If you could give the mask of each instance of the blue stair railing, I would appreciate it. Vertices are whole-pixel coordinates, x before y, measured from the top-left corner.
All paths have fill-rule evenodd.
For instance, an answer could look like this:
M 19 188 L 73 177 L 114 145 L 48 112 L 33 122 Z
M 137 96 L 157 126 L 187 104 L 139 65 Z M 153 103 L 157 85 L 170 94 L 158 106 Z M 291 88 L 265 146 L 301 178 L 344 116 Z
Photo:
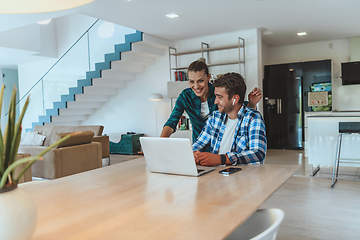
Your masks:
M 68 102 L 76 101 L 75 95 L 82 94 L 84 93 L 84 87 L 91 86 L 93 85 L 93 79 L 97 78 L 101 78 L 103 70 L 111 69 L 111 62 L 121 60 L 121 54 L 132 50 L 132 44 L 143 40 L 143 33 L 139 31 L 124 35 L 123 43 L 117 44 L 114 45 L 114 52 L 105 54 L 104 57 L 104 61 L 95 63 L 92 71 L 91 67 L 90 54 L 91 49 L 89 41 L 89 32 L 102 21 L 97 19 L 70 47 L 45 73 L 20 99 L 16 105 L 20 104 L 34 89 L 36 87 L 41 85 L 42 97 L 42 109 L 43 115 L 39 116 L 37 121 L 32 123 L 32 128 L 28 128 L 25 130 L 30 131 L 37 125 L 43 125 L 47 123 L 51 123 L 54 116 L 59 116 L 60 109 L 66 109 Z M 88 70 L 85 75 L 84 79 L 77 80 L 74 87 L 68 87 L 68 94 L 64 94 L 60 96 L 60 101 L 56 101 L 52 103 L 52 108 L 45 109 L 45 99 L 44 95 L 47 90 L 44 86 L 44 79 L 58 66 L 61 61 L 64 61 L 64 57 L 68 55 L 81 40 L 85 39 L 87 37 L 88 57 Z

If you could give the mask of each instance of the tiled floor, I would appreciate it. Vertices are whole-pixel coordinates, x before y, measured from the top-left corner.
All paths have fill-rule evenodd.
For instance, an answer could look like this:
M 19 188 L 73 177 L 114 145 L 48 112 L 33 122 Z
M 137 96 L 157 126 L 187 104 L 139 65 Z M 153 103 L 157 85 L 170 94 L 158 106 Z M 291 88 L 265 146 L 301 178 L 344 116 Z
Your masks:
M 282 208 L 285 212 L 285 218 L 279 229 L 278 240 L 314 240 L 322 239 L 327 240 L 360 239 L 360 184 L 359 175 L 355 176 L 342 176 L 336 185 L 334 189 L 329 188 L 330 182 L 329 169 L 322 169 L 317 177 L 309 177 L 312 170 L 307 164 L 302 151 L 280 150 L 269 150 L 267 156 L 266 164 L 300 164 L 299 169 L 292 178 L 291 178 L 263 204 L 262 208 Z M 354 173 L 359 172 L 356 169 Z

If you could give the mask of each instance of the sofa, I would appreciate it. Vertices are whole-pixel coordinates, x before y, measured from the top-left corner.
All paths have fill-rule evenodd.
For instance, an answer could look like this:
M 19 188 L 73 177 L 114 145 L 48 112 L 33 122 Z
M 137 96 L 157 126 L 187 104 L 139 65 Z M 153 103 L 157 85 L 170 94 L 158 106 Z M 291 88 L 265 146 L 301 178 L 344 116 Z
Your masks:
M 27 154 L 36 155 L 58 140 L 62 134 L 73 132 L 92 132 L 91 137 L 87 136 L 86 139 L 89 140 L 84 142 L 84 139 L 76 140 L 71 137 L 68 142 L 69 144 L 57 148 L 44 155 L 44 159 L 34 163 L 32 167 L 32 176 L 41 178 L 52 179 L 58 178 L 98 168 L 102 167 L 103 147 L 106 153 L 106 145 L 108 146 L 109 142 L 106 143 L 107 136 L 101 136 L 104 127 L 99 125 L 93 126 L 65 126 L 53 125 L 49 125 L 39 126 L 35 126 L 33 131 L 46 137 L 42 145 L 43 146 L 38 146 L 20 145 L 19 149 L 19 153 L 23 153 Z

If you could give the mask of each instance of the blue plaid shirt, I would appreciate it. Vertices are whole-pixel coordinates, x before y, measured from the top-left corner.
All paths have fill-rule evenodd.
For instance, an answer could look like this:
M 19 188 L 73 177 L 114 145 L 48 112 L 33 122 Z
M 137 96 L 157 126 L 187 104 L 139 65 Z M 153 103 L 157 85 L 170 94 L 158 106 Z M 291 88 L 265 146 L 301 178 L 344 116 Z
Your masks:
M 267 142 L 264 122 L 261 115 L 258 111 L 243 106 L 238 113 L 238 117 L 239 121 L 236 127 L 233 143 L 230 152 L 225 153 L 233 165 L 242 164 L 263 164 L 265 158 L 267 146 Z M 211 117 L 207 121 L 205 126 L 193 146 L 193 151 L 199 151 L 210 142 L 210 153 L 218 154 L 220 146 L 226 126 L 227 119 L 227 115 L 218 111 L 214 111 Z

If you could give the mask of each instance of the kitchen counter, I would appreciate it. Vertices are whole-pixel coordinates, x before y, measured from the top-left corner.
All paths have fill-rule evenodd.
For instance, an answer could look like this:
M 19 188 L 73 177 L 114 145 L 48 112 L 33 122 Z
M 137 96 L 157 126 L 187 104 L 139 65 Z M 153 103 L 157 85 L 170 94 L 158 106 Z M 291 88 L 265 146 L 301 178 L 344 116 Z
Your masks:
M 338 135 L 338 130 L 339 122 L 360 122 L 360 112 L 329 112 L 325 113 L 306 115 L 305 128 L 306 134 L 305 153 L 308 158 L 310 164 L 323 166 L 332 167 L 336 158 L 336 154 Z M 341 153 L 341 158 L 351 160 L 360 158 L 360 134 L 348 134 L 343 137 Z

